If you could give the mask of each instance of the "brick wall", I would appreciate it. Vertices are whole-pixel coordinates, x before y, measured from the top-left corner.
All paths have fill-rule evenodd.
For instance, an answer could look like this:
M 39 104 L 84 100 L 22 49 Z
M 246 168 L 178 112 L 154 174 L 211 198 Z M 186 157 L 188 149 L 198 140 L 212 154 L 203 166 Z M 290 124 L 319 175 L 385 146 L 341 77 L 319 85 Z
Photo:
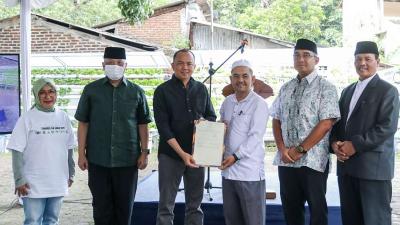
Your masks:
M 88 38 L 68 30 L 64 28 L 64 32 L 61 28 L 51 27 L 56 25 L 48 25 L 39 22 L 32 17 L 32 32 L 31 36 L 32 38 L 31 45 L 32 53 L 76 53 L 99 52 L 103 52 L 105 47 L 108 45 L 96 40 Z M 15 20 L 11 23 L 6 22 L 3 24 L 0 23 L 0 53 L 19 53 L 20 40 L 19 25 L 19 20 Z
M 180 10 L 170 11 L 168 13 L 155 15 L 146 20 L 141 26 L 138 25 L 132 26 L 124 22 L 118 23 L 116 27 L 115 34 L 123 36 L 134 39 L 143 40 L 148 42 L 157 44 L 165 46 L 170 46 L 176 37 L 182 35 L 183 31 L 181 27 L 181 13 L 184 13 L 184 9 L 178 9 Z

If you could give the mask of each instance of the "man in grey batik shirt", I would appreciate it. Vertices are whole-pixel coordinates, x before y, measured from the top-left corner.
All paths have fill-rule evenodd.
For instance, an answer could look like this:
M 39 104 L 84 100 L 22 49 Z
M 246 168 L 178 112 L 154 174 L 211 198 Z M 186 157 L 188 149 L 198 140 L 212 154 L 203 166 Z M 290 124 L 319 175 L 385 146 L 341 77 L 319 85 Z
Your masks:
M 306 39 L 299 39 L 296 44 L 293 57 L 295 69 L 298 73 L 296 77 L 283 85 L 272 107 L 273 127 L 274 136 L 278 150 L 274 162 L 278 167 L 281 199 L 287 225 L 299 225 L 304 224 L 304 205 L 307 200 L 311 214 L 310 225 L 328 225 L 328 212 L 325 196 L 329 165 L 328 135 L 332 126 L 340 117 L 336 87 L 317 74 L 316 67 L 319 61 L 316 43 Z

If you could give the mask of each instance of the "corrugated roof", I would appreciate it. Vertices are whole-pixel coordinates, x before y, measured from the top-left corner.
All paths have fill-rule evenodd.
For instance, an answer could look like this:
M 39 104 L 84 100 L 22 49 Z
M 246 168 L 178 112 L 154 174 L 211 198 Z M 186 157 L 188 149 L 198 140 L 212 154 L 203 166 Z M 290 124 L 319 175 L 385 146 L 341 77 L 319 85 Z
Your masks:
M 241 29 L 229 26 L 213 23 L 213 26 L 219 28 L 228 30 L 235 31 L 243 33 L 254 36 L 260 37 L 266 39 L 271 42 L 274 43 L 281 45 L 283 46 L 281 47 L 288 47 L 290 48 L 294 46 L 296 44 L 294 43 L 277 39 L 263 35 L 255 33 Z M 191 23 L 195 23 L 208 26 L 211 26 L 211 23 L 193 19 L 192 18 Z

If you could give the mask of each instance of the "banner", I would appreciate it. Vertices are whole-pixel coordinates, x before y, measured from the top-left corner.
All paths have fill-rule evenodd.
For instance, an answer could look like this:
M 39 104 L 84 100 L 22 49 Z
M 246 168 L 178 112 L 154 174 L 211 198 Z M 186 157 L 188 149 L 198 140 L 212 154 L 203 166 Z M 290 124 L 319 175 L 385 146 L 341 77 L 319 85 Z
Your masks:
M 19 54 L 0 54 L 0 134 L 4 134 L 11 133 L 19 117 L 20 113 L 20 105 L 19 78 Z

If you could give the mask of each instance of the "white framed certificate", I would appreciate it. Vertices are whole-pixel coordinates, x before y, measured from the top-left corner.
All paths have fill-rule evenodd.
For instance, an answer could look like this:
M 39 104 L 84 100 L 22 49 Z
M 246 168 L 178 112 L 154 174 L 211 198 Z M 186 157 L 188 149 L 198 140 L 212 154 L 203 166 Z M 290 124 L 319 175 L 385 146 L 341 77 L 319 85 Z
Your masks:
M 196 126 L 193 157 L 195 160 L 197 165 L 211 167 L 216 167 L 220 166 L 222 161 L 224 148 L 224 141 L 225 127 L 224 123 L 218 122 L 204 121 L 199 122 Z

